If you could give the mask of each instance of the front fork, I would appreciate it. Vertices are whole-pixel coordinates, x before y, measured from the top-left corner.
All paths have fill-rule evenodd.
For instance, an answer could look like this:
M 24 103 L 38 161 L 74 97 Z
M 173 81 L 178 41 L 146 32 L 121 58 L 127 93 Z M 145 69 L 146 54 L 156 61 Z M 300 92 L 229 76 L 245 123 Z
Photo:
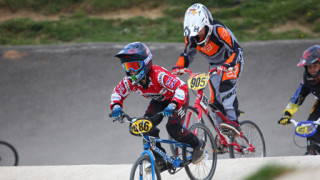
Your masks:
M 152 180 L 155 180 L 156 179 L 155 170 L 155 159 L 153 153 L 149 150 L 144 150 L 141 155 L 142 156 L 146 154 L 150 157 L 151 165 Z M 144 168 L 143 170 L 142 164 L 140 164 L 139 169 L 139 173 L 140 179 L 143 179 L 143 174 Z

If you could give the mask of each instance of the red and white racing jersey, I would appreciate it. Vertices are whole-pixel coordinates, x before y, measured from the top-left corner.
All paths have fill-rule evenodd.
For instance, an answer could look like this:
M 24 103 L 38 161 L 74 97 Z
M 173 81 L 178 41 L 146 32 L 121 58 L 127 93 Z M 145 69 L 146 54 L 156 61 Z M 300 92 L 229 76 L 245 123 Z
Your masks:
M 149 81 L 148 88 L 144 88 L 138 83 L 134 86 L 127 76 L 124 77 L 116 87 L 115 87 L 111 96 L 111 104 L 110 106 L 111 110 L 114 104 L 118 104 L 123 108 L 123 103 L 126 98 L 132 91 L 137 92 L 146 98 L 160 101 L 169 100 L 171 99 L 171 102 L 176 102 L 177 106 L 176 110 L 181 108 L 180 107 L 186 102 L 188 93 L 188 87 L 184 82 L 164 68 L 160 66 L 156 65 L 152 65 L 152 67 L 149 72 L 149 77 L 148 75 Z

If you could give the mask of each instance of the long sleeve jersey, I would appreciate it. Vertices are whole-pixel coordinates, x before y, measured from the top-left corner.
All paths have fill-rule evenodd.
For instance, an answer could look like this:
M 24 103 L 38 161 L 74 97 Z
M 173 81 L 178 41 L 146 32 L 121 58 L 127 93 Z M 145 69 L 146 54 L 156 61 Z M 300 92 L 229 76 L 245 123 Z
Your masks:
M 317 86 L 313 87 L 309 85 L 303 81 L 302 81 L 299 86 L 294 95 L 290 100 L 290 103 L 297 104 L 297 105 L 301 105 L 307 96 L 311 93 L 317 97 L 319 100 L 320 98 L 320 84 Z
M 187 101 L 188 89 L 187 85 L 184 82 L 164 68 L 160 66 L 156 65 L 152 65 L 152 67 L 149 72 L 148 77 L 147 76 L 149 82 L 147 88 L 142 86 L 138 83 L 135 85 L 132 84 L 129 78 L 125 76 L 114 89 L 111 98 L 110 108 L 112 109 L 113 105 L 118 104 L 122 107 L 124 101 L 132 91 L 137 92 L 146 98 L 161 101 L 170 100 L 177 105 L 176 109 L 180 109 L 183 104 Z
M 175 66 L 181 66 L 182 68 L 187 67 L 191 64 L 195 55 L 198 51 L 206 57 L 208 58 L 209 64 L 214 64 L 219 65 L 224 63 L 228 63 L 232 66 L 236 65 L 238 60 L 240 61 L 242 53 L 239 52 L 242 50 L 237 40 L 231 31 L 224 25 L 220 22 L 214 19 L 213 29 L 208 42 L 205 47 L 199 47 L 196 42 L 194 37 L 185 37 L 185 48 L 177 62 Z
M 312 84 L 306 79 L 306 75 L 304 73 L 304 78 L 302 82 L 300 84 L 295 93 L 291 98 L 289 103 L 284 111 L 284 114 L 289 116 L 291 117 L 295 114 L 298 109 L 300 105 L 302 105 L 306 97 L 311 93 L 319 99 L 320 99 L 320 83 Z

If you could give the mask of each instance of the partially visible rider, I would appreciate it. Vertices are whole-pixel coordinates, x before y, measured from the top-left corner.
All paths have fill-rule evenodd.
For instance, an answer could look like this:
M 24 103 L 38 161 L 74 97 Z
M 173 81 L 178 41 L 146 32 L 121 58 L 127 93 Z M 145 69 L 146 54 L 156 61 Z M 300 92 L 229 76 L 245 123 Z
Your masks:
M 299 67 L 303 66 L 305 69 L 303 76 L 303 79 L 295 93 L 286 107 L 283 113 L 282 118 L 277 122 L 284 125 L 290 124 L 290 120 L 294 115 L 298 109 L 305 99 L 311 92 L 316 98 L 315 104 L 313 106 L 309 115 L 308 120 L 315 121 L 320 117 L 320 100 L 319 102 L 320 94 L 320 45 L 313 45 L 304 51 L 301 58 L 299 63 L 296 65 Z M 320 143 L 320 127 L 318 127 L 316 133 L 312 136 L 307 138 L 307 152 L 304 154 L 316 154 L 315 150 L 320 154 L 320 150 L 313 145 L 311 140 L 316 141 L 314 142 Z
M 209 66 L 209 70 L 219 67 L 221 74 L 210 77 L 211 102 L 223 112 L 230 121 L 230 123 L 224 123 L 220 117 L 216 115 L 215 119 L 220 123 L 220 128 L 225 128 L 233 130 L 238 135 L 240 135 L 238 118 L 240 114 L 238 110 L 238 100 L 236 94 L 236 86 L 243 67 L 243 51 L 233 33 L 225 25 L 218 21 L 213 19 L 209 10 L 203 4 L 196 3 L 189 7 L 185 13 L 184 22 L 185 50 L 181 53 L 176 65 L 172 68 L 172 72 L 180 75 L 179 70 L 183 68 L 187 68 L 193 61 L 195 55 L 198 51 L 208 59 Z
M 191 145 L 193 148 L 193 156 L 192 163 L 197 164 L 204 158 L 204 151 L 206 144 L 204 141 L 200 140 L 192 133 L 183 127 L 184 116 L 189 102 L 188 90 L 187 86 L 184 82 L 164 68 L 160 66 L 152 64 L 152 54 L 149 48 L 144 43 L 138 42 L 134 42 L 127 45 L 118 53 L 114 56 L 119 58 L 126 75 L 113 90 L 110 107 L 112 111 L 112 117 L 116 117 L 121 116 L 124 101 L 131 92 L 136 92 L 146 98 L 151 99 L 149 106 L 147 108 L 144 116 L 151 117 L 158 113 L 163 111 L 163 115 L 169 117 L 166 126 L 167 130 L 171 137 L 178 141 Z M 161 169 L 165 164 L 158 154 L 154 153 L 159 168 Z M 149 134 L 150 136 L 159 137 L 160 130 L 157 128 Z M 163 117 L 162 115 L 152 123 L 156 126 L 162 121 Z M 161 146 L 159 142 L 155 145 L 162 150 L 165 151 Z M 179 113 L 173 113 L 176 109 Z M 131 106 L 134 108 L 135 104 Z

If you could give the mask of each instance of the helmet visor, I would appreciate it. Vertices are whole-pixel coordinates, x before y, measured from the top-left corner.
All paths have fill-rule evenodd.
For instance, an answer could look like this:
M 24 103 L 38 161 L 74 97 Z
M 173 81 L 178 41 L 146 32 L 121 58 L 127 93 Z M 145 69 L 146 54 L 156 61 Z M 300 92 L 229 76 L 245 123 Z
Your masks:
M 130 70 L 137 71 L 139 71 L 143 66 L 143 61 L 134 61 L 132 62 L 126 62 L 122 63 L 123 68 L 126 72 L 130 72 Z

